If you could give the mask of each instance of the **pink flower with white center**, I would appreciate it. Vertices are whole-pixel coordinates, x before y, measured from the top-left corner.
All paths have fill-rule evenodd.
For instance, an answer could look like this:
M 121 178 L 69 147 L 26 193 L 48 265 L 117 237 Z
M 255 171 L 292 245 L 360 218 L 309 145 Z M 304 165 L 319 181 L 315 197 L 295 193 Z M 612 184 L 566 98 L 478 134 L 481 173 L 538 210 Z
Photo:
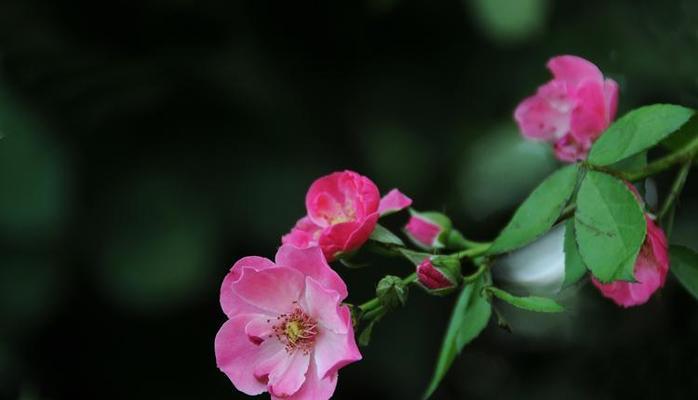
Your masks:
M 585 159 L 592 144 L 610 124 L 615 116 L 618 99 L 618 84 L 611 79 L 605 79 L 600 70 L 592 63 L 580 57 L 569 55 L 553 57 L 546 65 L 553 75 L 553 79 L 538 88 L 536 94 L 525 99 L 517 106 L 514 116 L 521 132 L 526 138 L 554 143 L 555 156 L 562 161 L 573 162 Z
M 669 267 L 669 261 L 666 237 L 661 228 L 657 226 L 647 214 L 645 218 L 647 226 L 647 236 L 634 265 L 634 275 L 636 282 L 617 281 L 605 284 L 592 277 L 592 281 L 605 297 L 609 298 L 621 307 L 628 307 L 640 305 L 646 303 L 655 291 L 664 286 Z
M 261 257 L 245 257 L 235 263 L 223 281 L 220 297 L 222 309 L 229 318 L 220 329 L 215 339 L 215 350 L 217 365 L 229 378 L 237 389 L 249 395 L 255 395 L 269 391 L 272 399 L 321 400 L 330 398 L 335 390 L 339 368 L 362 358 L 355 341 L 349 307 L 340 303 L 347 297 L 346 285 L 334 270 L 330 268 L 319 248 L 299 249 L 285 244 L 277 251 L 275 262 Z
M 282 243 L 302 248 L 320 246 L 328 261 L 334 260 L 338 253 L 350 252 L 359 248 L 366 242 L 376 226 L 379 217 L 406 208 L 411 204 L 411 200 L 395 188 L 381 199 L 378 189 L 370 179 L 352 171 L 334 172 L 318 179 L 308 189 L 305 200 L 307 215 L 299 220 L 291 231 L 282 237 Z

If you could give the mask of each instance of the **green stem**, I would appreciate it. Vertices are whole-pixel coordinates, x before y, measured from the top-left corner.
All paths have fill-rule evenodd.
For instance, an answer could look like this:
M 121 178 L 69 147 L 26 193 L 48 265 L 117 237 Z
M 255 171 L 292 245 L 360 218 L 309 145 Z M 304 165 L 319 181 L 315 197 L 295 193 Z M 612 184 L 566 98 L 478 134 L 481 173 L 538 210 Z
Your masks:
M 448 236 L 448 240 L 447 247 L 458 250 L 469 249 L 477 247 L 482 245 L 486 243 L 480 242 L 472 241 L 464 237 L 464 236 L 459 230 L 453 229 Z
M 471 283 L 475 281 L 480 278 L 480 277 L 486 270 L 489 266 L 489 264 L 487 263 L 482 263 L 476 272 L 470 275 L 466 276 L 463 277 L 463 282 L 467 284 L 467 283 Z
M 474 258 L 483 255 L 490 247 L 492 243 L 481 243 L 476 246 L 462 251 L 451 254 L 451 256 L 459 259 L 468 258 Z
M 692 164 L 692 159 L 688 159 L 682 166 L 673 183 L 670 191 L 660 210 L 657 215 L 658 220 L 664 217 L 676 200 L 681 192 L 685 183 L 690 169 Z

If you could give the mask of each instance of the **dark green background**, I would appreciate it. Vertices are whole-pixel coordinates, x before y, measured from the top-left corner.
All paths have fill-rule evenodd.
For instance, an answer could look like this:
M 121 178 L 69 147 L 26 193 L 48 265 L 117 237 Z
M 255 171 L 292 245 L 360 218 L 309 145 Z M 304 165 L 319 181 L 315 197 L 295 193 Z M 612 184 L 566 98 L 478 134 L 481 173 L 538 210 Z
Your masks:
M 672 102 L 698 108 L 698 3 L 693 1 L 613 1 L 559 2 L 540 0 L 286 2 L 213 0 L 71 1 L 5 0 L 0 3 L 0 227 L 0 399 L 230 399 L 242 397 L 215 367 L 212 339 L 225 318 L 218 305 L 218 287 L 229 266 L 241 256 L 255 254 L 272 258 L 280 238 L 303 213 L 303 195 L 314 178 L 347 167 L 371 177 L 384 192 L 397 186 L 415 199 L 415 208 L 447 211 L 469 237 L 488 240 L 505 224 L 516 204 L 556 165 L 547 147 L 522 142 L 510 118 L 516 103 L 550 77 L 543 66 L 551 55 L 570 53 L 590 58 L 621 85 L 620 114 L 643 103 Z M 622 311 L 589 287 L 562 296 L 568 312 L 561 315 L 538 315 L 501 307 L 515 330 L 511 335 L 491 325 L 458 359 L 435 399 L 498 398 L 533 399 L 695 398 L 698 394 L 698 304 L 670 277 L 664 290 L 643 307 Z M 407 307 L 392 314 L 376 327 L 371 347 L 363 349 L 364 360 L 341 370 L 336 398 L 417 399 L 429 380 L 453 298 L 430 298 L 414 290 Z M 366 300 L 382 273 L 409 274 L 410 266 L 386 260 L 365 270 L 338 268 L 349 284 L 353 303 Z M 696 247 L 698 206 L 694 171 L 681 202 L 672 241 Z M 669 185 L 671 173 L 658 177 L 660 193 Z M 399 216 L 388 222 L 395 227 L 405 222 Z

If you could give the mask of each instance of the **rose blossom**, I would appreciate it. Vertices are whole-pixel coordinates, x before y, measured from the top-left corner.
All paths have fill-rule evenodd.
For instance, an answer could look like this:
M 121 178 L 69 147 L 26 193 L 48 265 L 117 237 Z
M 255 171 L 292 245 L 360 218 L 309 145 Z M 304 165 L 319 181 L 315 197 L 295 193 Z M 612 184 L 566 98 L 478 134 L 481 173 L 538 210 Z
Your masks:
M 282 243 L 302 248 L 320 246 L 328 261 L 333 261 L 339 252 L 349 252 L 357 249 L 366 242 L 376 226 L 379 217 L 406 208 L 411 204 L 411 200 L 395 188 L 381 199 L 378 189 L 370 179 L 352 171 L 334 172 L 318 179 L 308 189 L 305 200 L 307 215 L 299 220 L 291 231 L 282 237 Z
M 553 57 L 546 65 L 553 75 L 553 79 L 538 88 L 536 94 L 525 99 L 516 107 L 514 117 L 523 135 L 530 139 L 546 141 L 553 143 L 556 157 L 562 161 L 574 162 L 585 158 L 592 144 L 609 125 L 615 116 L 618 98 L 618 84 L 611 79 L 604 79 L 603 74 L 594 64 L 580 57 L 569 55 Z
M 664 285 L 669 268 L 669 262 L 666 237 L 664 233 L 649 216 L 645 215 L 647 234 L 634 266 L 634 275 L 636 282 L 617 281 L 605 284 L 592 277 L 592 281 L 605 297 L 612 299 L 615 303 L 623 307 L 627 307 L 639 305 L 646 303 L 654 292 Z
M 460 265 L 455 261 L 456 264 L 452 265 L 448 264 L 444 265 L 435 265 L 430 258 L 427 258 L 419 264 L 416 269 L 417 279 L 418 282 L 427 289 L 436 290 L 440 290 L 454 288 L 458 286 L 460 282 Z
M 245 257 L 235 263 L 223 281 L 220 298 L 222 309 L 229 318 L 220 329 L 215 339 L 215 350 L 217 365 L 230 379 L 237 389 L 249 395 L 256 395 L 268 391 L 273 399 L 320 400 L 331 398 L 336 386 L 338 369 L 362 358 L 355 341 L 349 308 L 340 302 L 347 297 L 347 288 L 341 278 L 329 267 L 319 248 L 299 249 L 285 244 L 277 252 L 275 262 L 261 257 Z

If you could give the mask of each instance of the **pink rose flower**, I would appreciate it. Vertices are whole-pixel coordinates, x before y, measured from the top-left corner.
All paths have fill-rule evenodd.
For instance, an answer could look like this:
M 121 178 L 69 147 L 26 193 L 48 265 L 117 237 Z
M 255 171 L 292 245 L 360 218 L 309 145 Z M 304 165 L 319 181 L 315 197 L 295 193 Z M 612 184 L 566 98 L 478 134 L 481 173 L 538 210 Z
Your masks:
M 578 56 L 564 55 L 552 58 L 546 65 L 553 75 L 552 80 L 538 88 L 536 94 L 525 99 L 516 107 L 514 117 L 523 135 L 529 139 L 546 141 L 553 143 L 556 157 L 564 162 L 573 162 L 585 159 L 592 144 L 610 124 L 615 116 L 618 99 L 618 84 L 611 79 L 604 79 L 603 74 L 594 64 Z
M 604 284 L 592 277 L 592 281 L 605 297 L 612 299 L 618 306 L 629 307 L 646 303 L 655 291 L 664 285 L 669 268 L 669 261 L 666 237 L 661 228 L 657 226 L 651 218 L 646 215 L 647 235 L 634 266 L 634 275 L 636 282 L 617 281 Z
M 237 389 L 249 395 L 256 395 L 268 391 L 273 399 L 318 400 L 331 398 L 336 386 L 338 369 L 362 358 L 355 341 L 349 307 L 340 304 L 347 295 L 346 285 L 325 260 L 319 248 L 299 249 L 292 246 L 282 246 L 277 253 L 275 262 L 261 257 L 245 257 L 235 263 L 223 281 L 220 298 L 222 309 L 229 318 L 220 329 L 215 339 L 215 354 L 218 367 L 227 375 Z
M 318 179 L 308 189 L 305 200 L 307 215 L 299 220 L 291 231 L 282 237 L 282 243 L 302 248 L 320 246 L 328 261 L 333 261 L 338 253 L 356 250 L 366 242 L 376 226 L 379 217 L 406 208 L 411 204 L 411 200 L 395 188 L 381 199 L 377 186 L 370 179 L 352 171 L 334 172 Z
M 406 234 L 416 245 L 425 249 L 443 248 L 445 244 L 442 237 L 444 233 L 450 231 L 451 227 L 451 221 L 444 215 L 439 213 L 433 212 L 420 213 L 410 209 L 411 216 L 404 228 Z

